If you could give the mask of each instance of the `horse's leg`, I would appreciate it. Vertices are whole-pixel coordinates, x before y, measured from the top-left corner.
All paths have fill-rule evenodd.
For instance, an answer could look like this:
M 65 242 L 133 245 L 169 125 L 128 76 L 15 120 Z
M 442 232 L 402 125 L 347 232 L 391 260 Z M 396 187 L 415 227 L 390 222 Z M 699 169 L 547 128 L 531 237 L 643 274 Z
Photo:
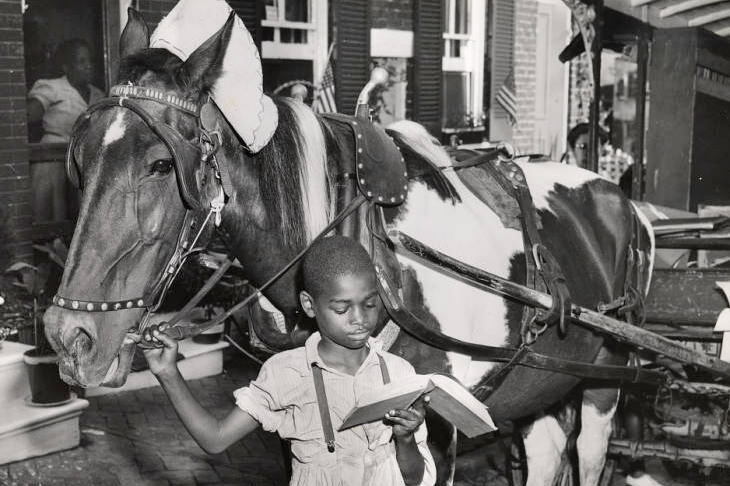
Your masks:
M 523 429 L 522 433 L 527 463 L 527 486 L 551 486 L 561 464 L 561 458 L 566 446 L 567 440 L 566 434 L 558 419 L 551 415 L 541 415 L 531 425 Z
M 430 449 L 436 465 L 437 479 L 436 486 L 452 486 L 454 480 L 456 461 L 457 430 L 454 426 L 442 418 L 431 411 L 427 411 L 427 423 Z
M 580 484 L 584 486 L 594 486 L 598 484 L 605 465 L 608 444 L 612 431 L 612 421 L 615 414 L 618 401 L 619 390 L 614 388 L 585 389 L 581 410 L 581 430 L 576 443 L 579 462 Z

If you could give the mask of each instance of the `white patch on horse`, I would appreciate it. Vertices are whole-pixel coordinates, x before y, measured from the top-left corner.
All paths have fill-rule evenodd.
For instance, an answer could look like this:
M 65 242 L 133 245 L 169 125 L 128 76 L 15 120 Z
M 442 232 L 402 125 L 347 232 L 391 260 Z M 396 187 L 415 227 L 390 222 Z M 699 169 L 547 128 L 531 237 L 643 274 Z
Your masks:
M 321 232 L 329 222 L 331 207 L 330 201 L 334 202 L 334 198 L 329 194 L 330 189 L 328 183 L 326 143 L 324 134 L 320 124 L 313 111 L 298 101 L 284 98 L 283 100 L 291 109 L 297 121 L 297 125 L 301 135 L 297 141 L 300 159 L 306 162 L 300 164 L 301 192 L 302 201 L 305 209 L 305 225 L 309 242 Z
M 467 189 L 453 172 L 445 174 L 462 198 L 462 203 L 454 205 L 451 201 L 444 201 L 436 192 L 420 182 L 412 182 L 409 187 L 409 194 L 405 207 L 394 223 L 397 229 L 442 252 L 466 263 L 489 271 L 504 277 L 509 277 L 510 261 L 515 254 L 523 251 L 522 234 L 518 231 L 504 228 L 496 215 Z M 494 346 L 503 346 L 507 343 L 509 330 L 506 319 L 507 306 L 502 298 L 452 278 L 416 260 L 408 254 L 399 254 L 399 261 L 413 269 L 422 288 L 424 303 L 439 322 L 444 333 L 459 339 Z M 483 361 L 474 361 L 468 356 L 456 353 L 448 353 L 452 373 L 468 386 L 474 386 L 495 364 Z
M 584 400 L 581 409 L 581 431 L 576 442 L 576 448 L 578 453 L 580 476 L 580 484 L 584 486 L 597 486 L 605 464 L 608 443 L 612 430 L 612 422 L 618 401 L 618 392 L 617 400 L 609 411 L 605 414 L 600 413 L 596 406 Z
M 550 415 L 543 415 L 535 420 L 523 436 L 528 473 L 526 486 L 547 486 L 552 485 L 561 463 L 561 458 L 566 446 L 567 438 L 557 419 Z
M 555 190 L 556 185 L 560 185 L 570 189 L 579 187 L 593 180 L 602 179 L 596 173 L 570 165 L 552 162 L 544 162 L 540 163 L 518 163 L 525 175 L 536 209 L 552 211 L 550 207 L 549 199 L 550 193 Z
M 120 109 L 115 118 L 108 128 L 103 138 L 103 147 L 105 148 L 114 142 L 122 139 L 126 131 L 125 111 Z

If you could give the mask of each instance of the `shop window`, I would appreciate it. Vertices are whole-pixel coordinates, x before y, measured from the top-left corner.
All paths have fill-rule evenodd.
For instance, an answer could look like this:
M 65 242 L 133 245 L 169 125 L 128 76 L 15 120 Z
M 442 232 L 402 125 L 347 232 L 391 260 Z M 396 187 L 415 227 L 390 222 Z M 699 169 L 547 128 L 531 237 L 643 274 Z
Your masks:
M 486 2 L 479 0 L 444 0 L 443 19 L 443 29 L 444 51 L 442 65 L 443 75 L 442 124 L 445 131 L 465 129 L 483 128 L 484 111 L 483 106 L 483 86 L 485 82 L 484 71 L 486 11 Z
M 262 49 L 263 57 L 267 58 L 290 59 L 313 59 L 316 54 L 318 41 L 317 34 L 321 27 L 323 16 L 326 36 L 326 2 L 307 0 L 266 0 L 265 16 L 261 23 L 263 38 Z

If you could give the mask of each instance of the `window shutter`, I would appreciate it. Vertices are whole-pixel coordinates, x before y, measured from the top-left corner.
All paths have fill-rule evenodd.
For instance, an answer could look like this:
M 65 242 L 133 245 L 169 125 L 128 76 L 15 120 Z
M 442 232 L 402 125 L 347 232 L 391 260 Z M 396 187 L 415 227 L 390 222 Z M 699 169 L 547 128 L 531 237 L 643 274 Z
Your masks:
M 414 0 L 414 24 L 413 119 L 426 126 L 433 136 L 440 137 L 441 128 L 443 32 L 442 21 L 443 0 Z
M 261 27 L 261 20 L 264 15 L 265 2 L 258 0 L 227 0 L 231 7 L 243 21 L 246 27 L 250 32 L 260 53 L 261 50 L 261 40 L 262 36 Z
M 336 24 L 335 93 L 338 112 L 348 114 L 354 114 L 355 106 L 360 92 L 369 79 L 370 39 L 369 2 L 360 0 L 337 0 L 335 4 L 336 11 L 335 16 Z
M 489 5 L 494 7 L 494 14 L 491 19 L 493 23 L 492 52 L 492 64 L 490 107 L 495 118 L 508 119 L 508 114 L 495 100 L 495 96 L 513 68 L 514 33 L 515 17 L 515 9 L 514 0 L 495 0 Z

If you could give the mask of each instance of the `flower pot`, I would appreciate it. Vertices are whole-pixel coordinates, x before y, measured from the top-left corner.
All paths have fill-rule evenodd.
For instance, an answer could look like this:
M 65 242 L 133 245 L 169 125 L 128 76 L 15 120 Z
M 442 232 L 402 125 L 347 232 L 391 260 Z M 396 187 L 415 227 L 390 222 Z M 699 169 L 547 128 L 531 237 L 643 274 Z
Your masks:
M 69 385 L 62 381 L 60 377 L 58 363 L 58 358 L 56 354 L 39 354 L 35 348 L 24 353 L 24 361 L 27 367 L 29 380 L 31 391 L 31 403 L 45 406 L 67 402 L 71 398 Z

